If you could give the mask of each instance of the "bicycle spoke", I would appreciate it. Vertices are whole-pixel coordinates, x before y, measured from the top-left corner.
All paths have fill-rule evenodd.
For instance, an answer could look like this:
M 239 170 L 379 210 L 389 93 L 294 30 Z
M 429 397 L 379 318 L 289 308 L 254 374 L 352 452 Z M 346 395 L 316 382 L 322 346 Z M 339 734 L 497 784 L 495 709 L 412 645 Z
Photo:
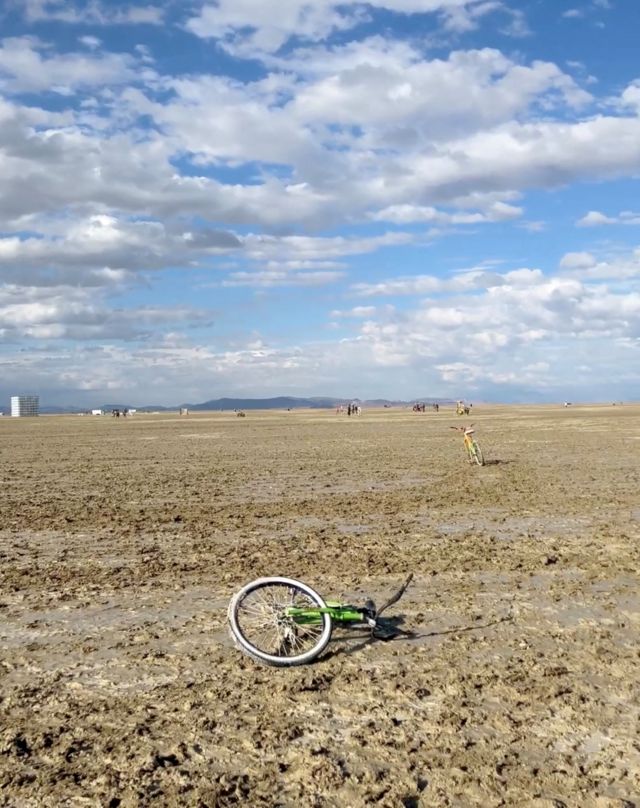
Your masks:
M 243 600 L 238 610 L 237 618 L 243 633 L 256 647 L 274 655 L 284 657 L 301 655 L 316 645 L 324 630 L 325 623 L 323 617 L 318 614 L 318 622 L 310 625 L 302 620 L 298 622 L 295 615 L 288 614 L 289 609 L 313 610 L 318 608 L 317 604 L 305 593 L 292 586 L 275 583 L 250 592 Z
M 300 624 L 296 624 L 296 630 L 301 634 L 306 637 L 317 637 L 322 631 L 322 623 L 317 624 L 319 625 L 313 627 Z

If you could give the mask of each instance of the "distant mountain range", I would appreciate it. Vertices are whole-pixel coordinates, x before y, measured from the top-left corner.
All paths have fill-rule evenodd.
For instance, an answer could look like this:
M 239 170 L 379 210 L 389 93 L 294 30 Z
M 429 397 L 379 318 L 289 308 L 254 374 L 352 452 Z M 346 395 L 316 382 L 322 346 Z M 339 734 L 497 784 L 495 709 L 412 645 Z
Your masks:
M 107 403 L 99 408 L 106 412 L 116 409 L 135 409 L 139 412 L 155 412 L 176 411 L 182 406 L 192 411 L 257 410 L 268 409 L 330 409 L 356 401 L 364 407 L 379 408 L 383 407 L 406 406 L 418 402 L 445 404 L 454 402 L 450 399 L 436 398 L 426 396 L 405 401 L 381 399 L 363 400 L 357 398 L 317 397 L 305 398 L 281 396 L 270 398 L 232 398 L 226 397 L 199 403 L 185 403 L 176 406 L 156 405 L 137 406 L 129 403 Z M 47 414 L 79 413 L 86 412 L 88 408 L 52 406 L 40 406 L 40 413 Z

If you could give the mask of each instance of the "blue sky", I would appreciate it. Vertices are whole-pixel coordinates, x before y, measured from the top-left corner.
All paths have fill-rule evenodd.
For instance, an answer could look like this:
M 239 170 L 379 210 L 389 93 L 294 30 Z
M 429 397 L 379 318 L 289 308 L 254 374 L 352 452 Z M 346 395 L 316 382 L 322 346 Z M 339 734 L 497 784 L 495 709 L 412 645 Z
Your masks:
M 135 3 L 4 0 L 0 19 L 0 410 L 14 393 L 40 393 L 42 404 L 161 403 L 197 402 L 220 396 L 322 395 L 403 398 L 435 396 L 500 401 L 627 400 L 640 398 L 640 59 L 637 54 L 640 6 L 636 0 L 379 0 L 368 3 L 308 0 Z

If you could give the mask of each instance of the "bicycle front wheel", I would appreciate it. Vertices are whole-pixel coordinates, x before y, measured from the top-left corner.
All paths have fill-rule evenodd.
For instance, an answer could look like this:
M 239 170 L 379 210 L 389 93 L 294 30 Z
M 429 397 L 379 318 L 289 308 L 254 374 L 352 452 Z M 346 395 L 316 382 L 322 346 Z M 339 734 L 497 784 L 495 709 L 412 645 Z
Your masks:
M 258 579 L 244 586 L 231 600 L 228 613 L 231 635 L 241 650 L 257 661 L 273 666 L 286 667 L 304 664 L 313 660 L 325 649 L 331 637 L 332 621 L 329 614 L 314 611 L 327 606 L 319 594 L 300 581 L 282 577 L 267 577 Z M 304 610 L 304 617 L 289 612 Z
M 474 441 L 472 445 L 472 451 L 475 461 L 478 465 L 483 466 L 485 461 L 483 455 L 482 451 L 478 443 Z

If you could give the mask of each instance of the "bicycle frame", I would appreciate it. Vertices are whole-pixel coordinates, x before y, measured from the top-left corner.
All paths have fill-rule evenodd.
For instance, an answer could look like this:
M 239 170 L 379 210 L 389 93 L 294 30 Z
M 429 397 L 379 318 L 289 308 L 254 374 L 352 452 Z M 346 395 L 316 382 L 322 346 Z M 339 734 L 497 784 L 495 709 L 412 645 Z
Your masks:
M 368 616 L 368 610 L 333 602 L 329 602 L 325 607 L 309 608 L 287 607 L 285 611 L 286 616 L 291 618 L 297 623 L 302 624 L 311 624 L 320 623 L 324 614 L 330 615 L 331 619 L 339 623 L 350 624 L 363 624 L 367 625 L 369 620 L 374 618 Z
M 457 427 L 451 426 L 452 429 L 463 432 L 463 442 L 468 458 L 469 462 L 473 463 L 474 461 L 478 463 L 478 465 L 484 465 L 484 460 L 482 452 L 479 445 L 478 445 L 473 436 L 473 423 L 468 427 Z
M 413 572 L 406 579 L 401 587 L 378 610 L 372 600 L 368 600 L 363 607 L 357 607 L 340 603 L 336 601 L 327 601 L 324 607 L 303 608 L 290 606 L 285 608 L 285 616 L 291 618 L 296 624 L 303 625 L 316 624 L 322 622 L 323 615 L 329 615 L 330 619 L 342 625 L 356 625 L 367 626 L 371 629 L 374 636 L 376 631 L 381 625 L 379 619 L 382 613 L 401 598 L 408 587 L 413 578 Z

